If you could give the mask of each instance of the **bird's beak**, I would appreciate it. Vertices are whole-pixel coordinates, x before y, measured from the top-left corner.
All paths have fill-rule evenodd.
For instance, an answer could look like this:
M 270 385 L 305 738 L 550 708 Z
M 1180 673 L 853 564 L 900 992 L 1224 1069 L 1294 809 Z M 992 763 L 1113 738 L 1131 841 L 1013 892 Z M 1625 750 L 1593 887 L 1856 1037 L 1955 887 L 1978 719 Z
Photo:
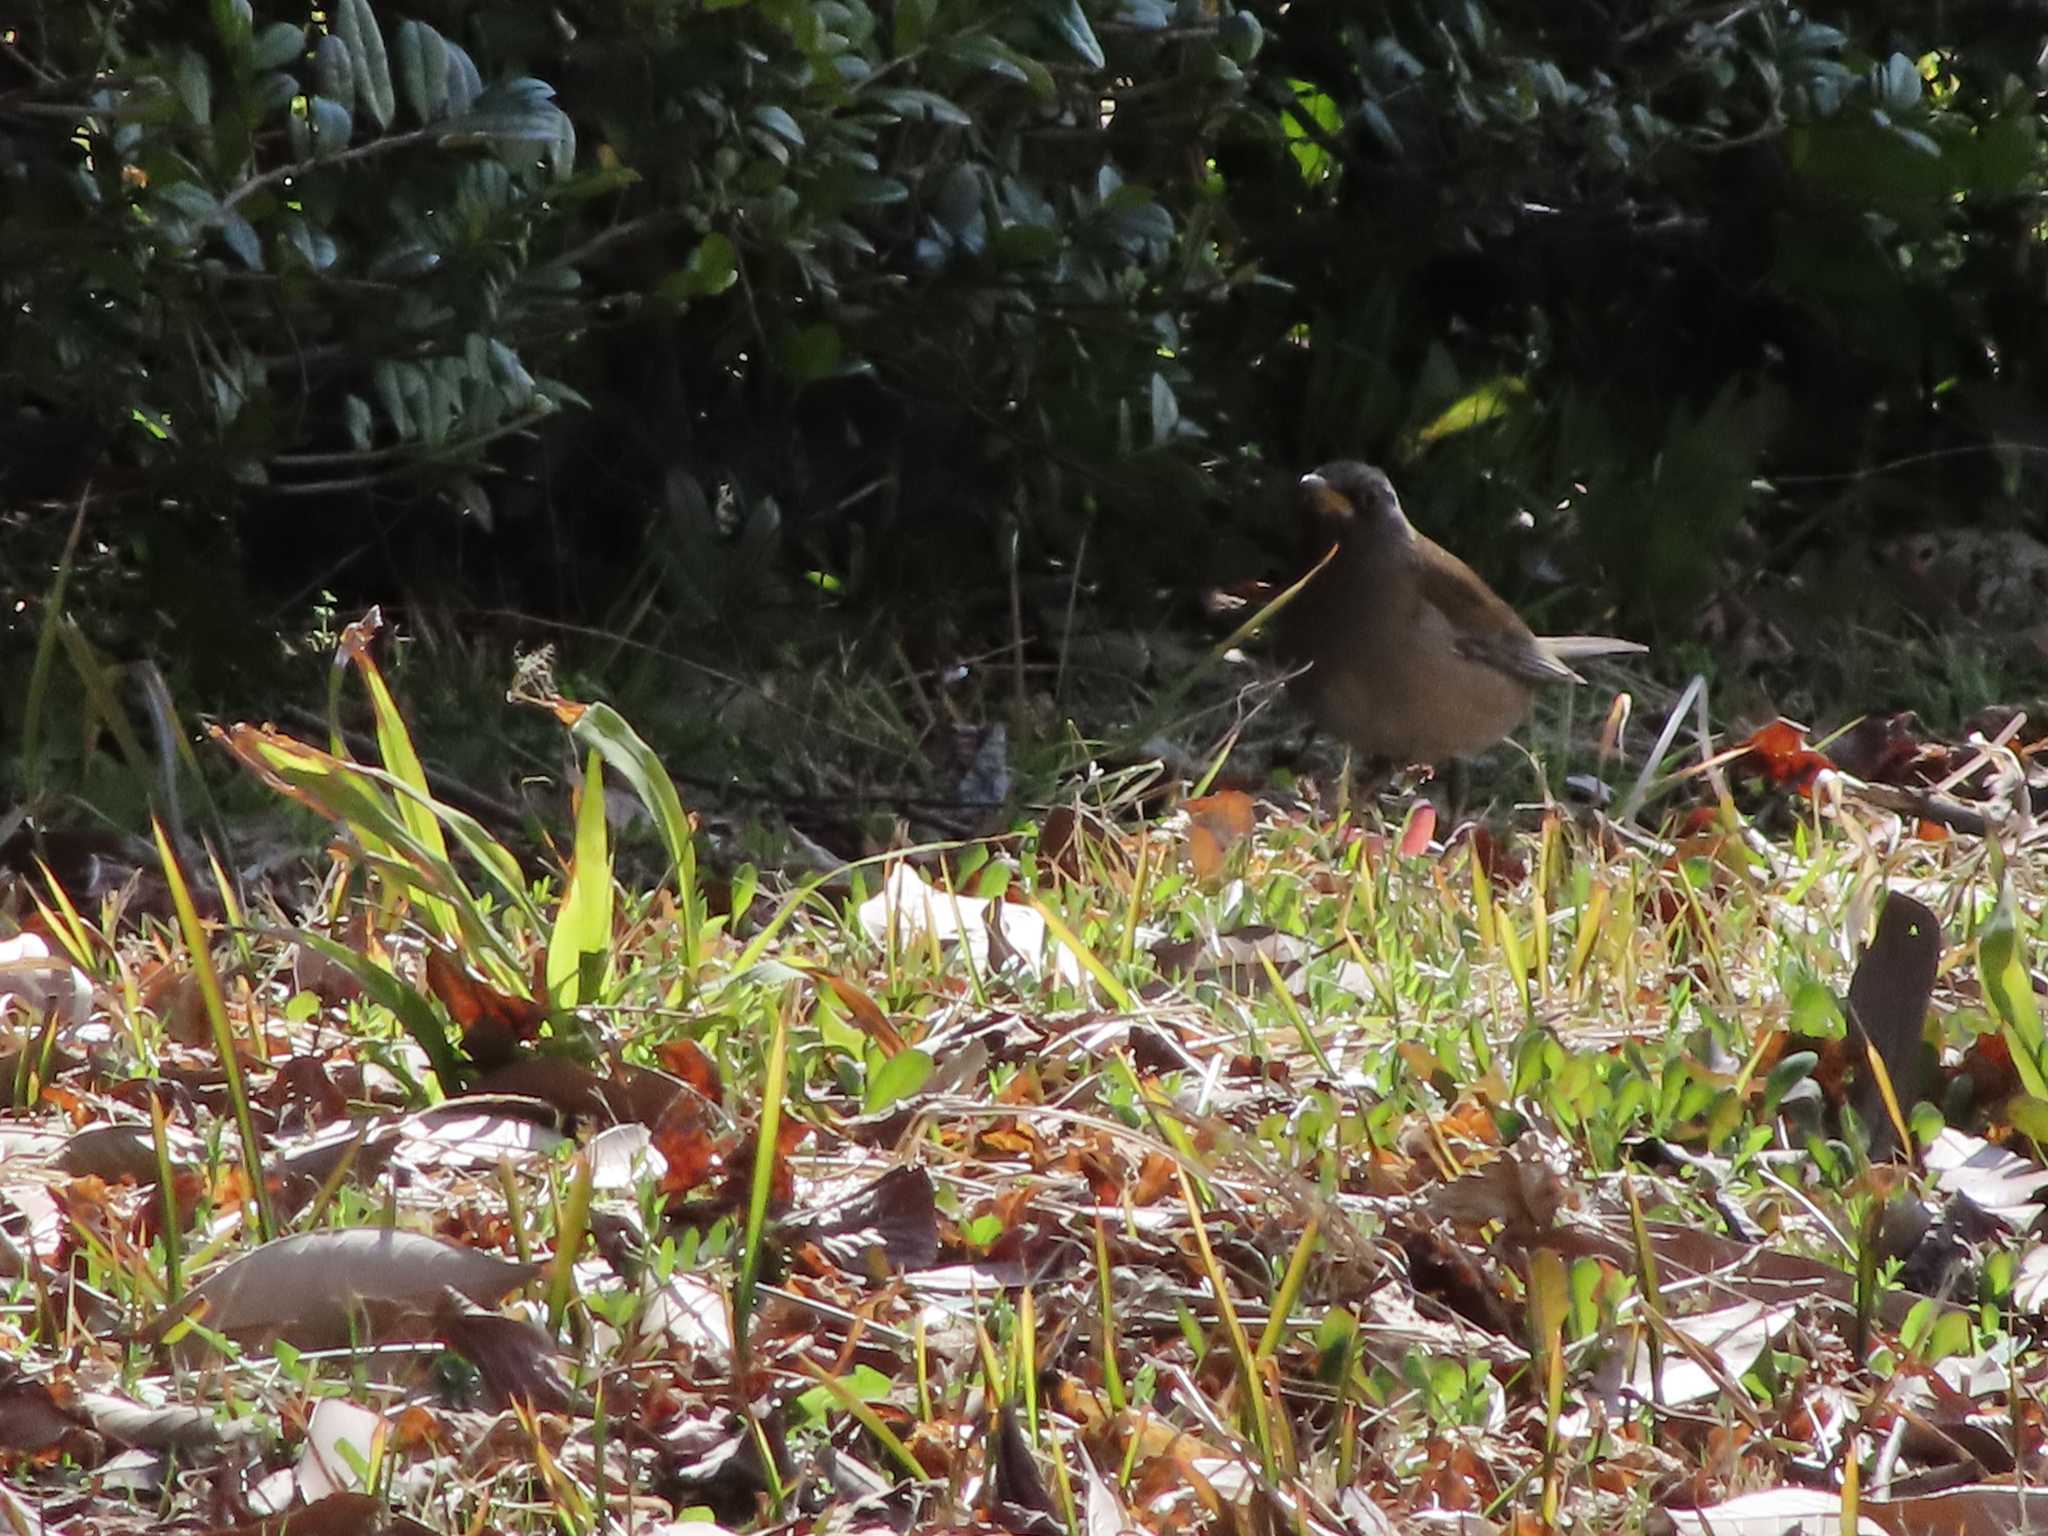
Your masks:
M 1298 490 L 1305 506 L 1318 517 L 1335 521 L 1349 522 L 1356 516 L 1356 510 L 1348 499 L 1320 475 L 1312 472 L 1302 476 L 1298 484 Z

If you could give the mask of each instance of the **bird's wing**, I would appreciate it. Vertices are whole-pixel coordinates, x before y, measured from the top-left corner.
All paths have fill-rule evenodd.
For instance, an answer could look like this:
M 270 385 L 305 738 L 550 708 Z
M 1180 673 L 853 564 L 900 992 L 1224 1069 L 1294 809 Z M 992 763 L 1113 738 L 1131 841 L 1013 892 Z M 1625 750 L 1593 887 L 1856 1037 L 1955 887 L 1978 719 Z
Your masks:
M 1456 642 L 1458 652 L 1468 659 L 1491 667 L 1511 677 L 1534 686 L 1558 683 L 1583 683 L 1584 679 L 1524 628 L 1518 632 L 1501 630 L 1486 634 L 1462 633 Z
M 1510 606 L 1496 594 L 1462 561 L 1426 538 L 1416 538 L 1414 555 L 1422 600 L 1441 612 L 1455 638 L 1453 642 L 1460 655 L 1533 686 L 1584 680 L 1534 636 Z

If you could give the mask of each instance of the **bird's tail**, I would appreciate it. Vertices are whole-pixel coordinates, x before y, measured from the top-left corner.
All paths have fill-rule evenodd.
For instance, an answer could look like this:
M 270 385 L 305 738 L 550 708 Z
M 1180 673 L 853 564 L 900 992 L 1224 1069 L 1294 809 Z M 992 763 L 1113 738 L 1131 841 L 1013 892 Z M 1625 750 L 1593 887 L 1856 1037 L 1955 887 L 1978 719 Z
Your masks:
M 1543 648 L 1560 661 L 1569 662 L 1612 656 L 1642 654 L 1647 653 L 1648 647 L 1639 643 L 1611 637 L 1595 636 L 1546 636 L 1541 641 Z

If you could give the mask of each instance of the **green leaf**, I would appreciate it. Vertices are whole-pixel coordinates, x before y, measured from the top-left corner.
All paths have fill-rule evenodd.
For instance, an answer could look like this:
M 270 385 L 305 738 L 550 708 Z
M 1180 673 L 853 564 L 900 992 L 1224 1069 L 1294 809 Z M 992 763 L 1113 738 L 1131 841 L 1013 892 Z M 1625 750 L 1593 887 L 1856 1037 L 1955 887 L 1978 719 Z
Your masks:
M 251 58 L 252 68 L 258 71 L 275 71 L 298 60 L 305 50 L 305 30 L 303 26 L 285 22 L 276 22 L 265 27 L 255 38 Z
M 336 0 L 330 11 L 331 25 L 348 48 L 359 100 L 380 129 L 389 127 L 395 112 L 395 95 L 385 42 L 370 0 Z
M 450 59 L 447 44 L 438 31 L 424 23 L 407 18 L 399 27 L 396 40 L 398 81 L 412 115 L 424 125 L 443 113 L 449 102 Z
M 339 153 L 348 147 L 353 128 L 352 115 L 348 108 L 330 98 L 316 95 L 308 99 L 307 116 L 312 153 L 316 157 L 324 157 Z
M 290 933 L 298 943 L 348 972 L 362 987 L 371 1001 L 387 1009 L 424 1053 L 444 1094 L 455 1092 L 463 1084 L 463 1064 L 438 1013 L 423 995 L 367 956 L 322 935 L 300 930 Z
M 608 766 L 625 778 L 653 817 L 669 852 L 685 922 L 684 941 L 686 968 L 696 965 L 698 932 L 702 919 L 702 899 L 697 887 L 693 830 L 671 778 L 655 753 L 614 708 L 601 702 L 585 705 L 559 701 L 552 706 L 576 740 L 599 750 Z
M 578 811 L 569 879 L 550 935 L 546 964 L 546 979 L 550 1004 L 567 1009 L 602 1000 L 604 970 L 610 954 L 613 916 L 613 878 L 605 809 L 601 753 L 594 747 L 588 752 Z
M 349 49 L 339 36 L 330 33 L 321 37 L 314 46 L 312 58 L 312 78 L 316 90 L 353 112 L 356 100 L 354 70 Z
M 249 0 L 212 0 L 211 11 L 216 32 L 224 48 L 232 55 L 249 42 L 253 26 L 253 11 Z
M 1150 413 L 1155 443 L 1162 443 L 1173 437 L 1181 418 L 1177 399 L 1171 386 L 1162 374 L 1154 372 L 1150 385 Z
M 205 59 L 194 50 L 179 50 L 169 66 L 169 81 L 189 121 L 195 125 L 206 126 L 211 122 L 211 79 Z
M 713 296 L 729 289 L 738 280 L 736 253 L 730 240 L 723 233 L 713 232 L 700 241 L 682 269 L 661 285 L 662 296 L 678 303 L 697 297 Z
M 792 115 L 780 106 L 762 105 L 753 110 L 751 117 L 755 123 L 793 146 L 802 147 L 806 141 L 803 131 Z
M 1305 182 L 1312 185 L 1326 178 L 1334 168 L 1332 157 L 1318 137 L 1334 140 L 1342 133 L 1342 115 L 1332 98 L 1309 83 L 1297 80 L 1288 82 L 1296 98 L 1280 115 L 1282 131 Z
M 1517 401 L 1527 397 L 1527 385 L 1519 377 L 1503 376 L 1479 385 L 1448 407 L 1416 434 L 1418 444 L 1425 445 L 1504 419 Z
M 264 265 L 261 242 L 250 222 L 238 212 L 231 210 L 224 214 L 221 227 L 224 241 L 245 266 L 252 271 L 262 270 Z
M 1042 99 L 1051 99 L 1056 93 L 1055 83 L 1043 64 L 1025 55 L 1001 40 L 984 34 L 976 34 L 948 44 L 945 51 L 948 56 L 962 64 L 983 69 L 1027 86 Z
M 1058 34 L 1076 54 L 1093 69 L 1103 69 L 1106 63 L 1103 51 L 1079 0 L 1053 0 L 1045 9 L 1046 17 Z
M 934 1058 L 924 1051 L 912 1048 L 903 1050 L 879 1063 L 868 1075 L 863 1093 L 863 1112 L 869 1114 L 878 1113 L 922 1089 L 935 1068 Z
M 1902 53 L 1895 52 L 1881 65 L 1873 66 L 1870 75 L 1870 86 L 1878 105 L 1888 112 L 1909 111 L 1920 103 L 1924 81 L 1914 62 Z
M 1998 1017 L 2022 1083 L 2029 1097 L 2048 1101 L 2048 1042 L 2044 1042 L 2040 1014 L 2029 971 L 2022 955 L 2016 907 L 2009 883 L 2001 879 L 1998 903 L 1991 921 L 1981 930 L 1978 941 L 1978 964 L 1983 992 Z
M 895 9 L 894 51 L 899 57 L 915 51 L 924 45 L 939 0 L 898 0 Z
M 830 376 L 839 365 L 844 345 L 838 331 L 831 323 L 822 322 L 801 329 L 789 337 L 782 350 L 784 367 L 791 376 L 802 382 L 814 382 Z
M 372 413 L 368 402 L 359 395 L 351 393 L 344 398 L 343 409 L 344 423 L 352 444 L 359 451 L 368 451 L 372 441 Z
M 971 116 L 948 98 L 931 91 L 917 88 L 898 88 L 875 91 L 872 98 L 905 121 L 928 121 L 956 126 L 969 126 L 973 122 Z
M 553 143 L 561 133 L 566 120 L 560 109 L 553 105 L 553 89 L 543 81 L 526 77 L 495 83 L 476 97 L 471 105 L 447 121 L 443 143 L 467 138 L 517 142 Z

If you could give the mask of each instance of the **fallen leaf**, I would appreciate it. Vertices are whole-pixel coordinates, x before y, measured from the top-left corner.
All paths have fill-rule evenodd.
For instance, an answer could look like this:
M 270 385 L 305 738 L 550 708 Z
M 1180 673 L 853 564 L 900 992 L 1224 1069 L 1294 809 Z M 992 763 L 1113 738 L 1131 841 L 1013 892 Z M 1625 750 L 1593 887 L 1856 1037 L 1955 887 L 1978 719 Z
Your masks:
M 333 1347 L 350 1341 L 352 1317 L 361 1307 L 377 1312 L 432 1314 L 448 1287 L 481 1304 L 491 1305 L 538 1273 L 542 1265 L 514 1263 L 429 1236 L 385 1228 L 343 1228 L 275 1239 L 216 1271 L 152 1325 L 148 1335 L 160 1340 L 181 1317 L 196 1311 L 208 1329 L 228 1335 L 268 1333 L 304 1348 Z
M 1942 947 L 1941 925 L 1931 909 L 1896 890 L 1888 895 L 1872 943 L 1859 962 L 1849 989 L 1847 1012 L 1852 1030 L 1859 1030 L 1881 1062 L 1902 1116 L 1932 1091 L 1935 1065 L 1922 1037 Z M 1866 1052 L 1852 1058 L 1857 1072 L 1851 1105 L 1870 1135 L 1869 1156 L 1880 1160 L 1895 1151 L 1899 1139 Z

